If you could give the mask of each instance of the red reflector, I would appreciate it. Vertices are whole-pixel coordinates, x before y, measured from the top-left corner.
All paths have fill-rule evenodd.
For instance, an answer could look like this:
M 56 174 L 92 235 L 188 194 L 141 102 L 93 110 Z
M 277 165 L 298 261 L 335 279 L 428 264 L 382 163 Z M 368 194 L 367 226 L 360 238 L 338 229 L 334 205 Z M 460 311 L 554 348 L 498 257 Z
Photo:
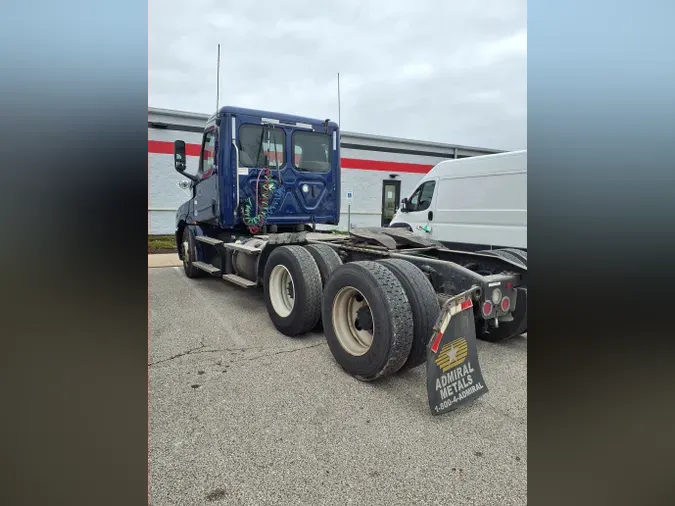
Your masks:
M 484 316 L 488 316 L 492 311 L 492 306 L 491 302 L 487 301 L 483 303 L 482 310 Z
M 443 332 L 438 332 L 434 339 L 434 340 L 431 346 L 431 350 L 434 354 L 435 353 L 437 352 L 441 341 L 443 336 Z
M 471 299 L 467 299 L 461 303 L 460 310 L 464 310 L 469 308 L 472 307 L 472 301 Z
M 512 283 L 511 282 L 507 282 L 506 287 L 509 291 L 512 287 Z
M 504 297 L 501 302 L 501 310 L 505 312 L 509 310 L 510 306 L 510 300 L 508 297 Z

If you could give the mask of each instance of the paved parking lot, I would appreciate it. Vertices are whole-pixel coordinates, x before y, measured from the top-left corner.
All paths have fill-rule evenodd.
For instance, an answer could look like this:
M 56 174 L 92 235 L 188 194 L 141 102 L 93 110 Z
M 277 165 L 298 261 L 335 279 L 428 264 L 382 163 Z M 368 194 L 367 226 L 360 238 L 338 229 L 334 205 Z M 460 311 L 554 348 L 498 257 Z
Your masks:
M 478 342 L 479 357 L 489 392 L 469 406 L 439 417 L 431 417 L 426 398 L 424 367 L 368 385 L 346 375 L 334 360 L 320 332 L 293 339 L 276 332 L 267 315 L 261 291 L 246 290 L 216 279 L 188 280 L 179 267 L 149 269 L 150 299 L 149 416 L 150 502 L 152 506 L 210 504 L 257 505 L 409 505 L 413 504 L 466 505 L 526 505 L 527 479 L 527 337 L 520 337 L 501 344 Z

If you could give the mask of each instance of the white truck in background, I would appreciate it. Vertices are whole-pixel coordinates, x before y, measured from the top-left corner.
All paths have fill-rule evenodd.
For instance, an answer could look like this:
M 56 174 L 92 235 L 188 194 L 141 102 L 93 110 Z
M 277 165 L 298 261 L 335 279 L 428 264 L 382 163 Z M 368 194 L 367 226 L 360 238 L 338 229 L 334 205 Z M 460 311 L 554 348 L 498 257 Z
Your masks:
M 418 234 L 440 242 L 452 249 L 488 250 L 499 248 L 516 248 L 527 251 L 527 150 L 518 151 L 443 161 L 436 165 L 420 182 L 410 197 L 402 200 L 400 207 L 389 226 L 406 228 Z

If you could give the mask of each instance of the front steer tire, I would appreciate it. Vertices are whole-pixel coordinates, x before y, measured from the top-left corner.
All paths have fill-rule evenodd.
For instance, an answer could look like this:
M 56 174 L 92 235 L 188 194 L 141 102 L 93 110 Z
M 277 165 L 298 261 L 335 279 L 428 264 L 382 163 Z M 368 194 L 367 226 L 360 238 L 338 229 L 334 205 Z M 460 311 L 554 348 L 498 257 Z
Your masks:
M 187 226 L 183 230 L 182 239 L 180 247 L 183 251 L 183 266 L 185 274 L 189 278 L 197 278 L 205 276 L 205 272 L 193 265 L 193 261 L 197 261 L 197 242 L 193 234 Z M 185 249 L 184 243 L 187 243 L 187 253 Z

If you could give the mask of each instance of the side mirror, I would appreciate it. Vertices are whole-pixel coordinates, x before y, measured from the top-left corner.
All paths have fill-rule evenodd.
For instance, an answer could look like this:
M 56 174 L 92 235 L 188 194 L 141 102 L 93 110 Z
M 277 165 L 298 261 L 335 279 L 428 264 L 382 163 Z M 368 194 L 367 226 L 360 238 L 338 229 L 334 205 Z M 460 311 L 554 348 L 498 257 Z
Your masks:
M 180 140 L 176 140 L 174 143 L 174 160 L 175 170 L 182 174 L 186 169 L 186 146 L 184 141 Z
M 400 210 L 403 212 L 408 212 L 408 200 L 407 198 L 403 198 L 401 201 L 401 205 Z
M 199 180 L 196 176 L 189 174 L 185 172 L 186 168 L 186 146 L 184 141 L 180 140 L 176 140 L 174 143 L 174 164 L 175 170 L 189 179 L 194 182 L 198 182 Z

